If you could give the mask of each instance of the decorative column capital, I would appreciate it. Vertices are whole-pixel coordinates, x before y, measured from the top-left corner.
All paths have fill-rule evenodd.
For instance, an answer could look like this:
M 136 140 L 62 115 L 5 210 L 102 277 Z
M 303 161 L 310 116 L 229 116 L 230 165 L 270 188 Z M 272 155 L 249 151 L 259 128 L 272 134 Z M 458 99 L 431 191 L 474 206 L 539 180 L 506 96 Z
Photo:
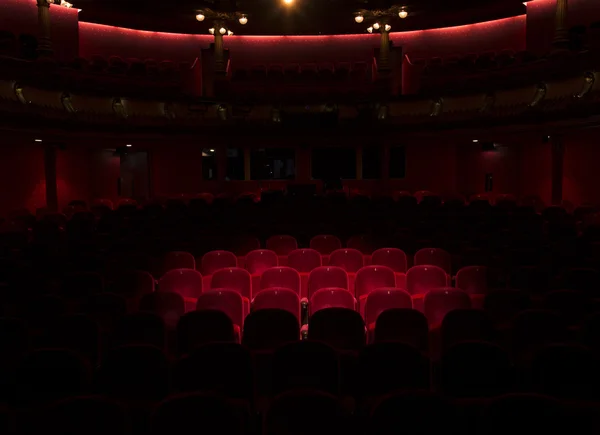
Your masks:
M 51 3 L 53 3 L 53 1 L 49 0 L 37 0 L 37 6 L 40 7 L 44 7 L 49 8 Z

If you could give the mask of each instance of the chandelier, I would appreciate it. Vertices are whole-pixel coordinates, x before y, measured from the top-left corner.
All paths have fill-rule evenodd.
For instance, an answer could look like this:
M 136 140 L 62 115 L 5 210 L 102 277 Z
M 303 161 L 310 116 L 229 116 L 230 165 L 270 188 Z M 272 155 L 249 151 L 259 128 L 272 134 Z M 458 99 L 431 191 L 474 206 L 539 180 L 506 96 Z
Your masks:
M 208 18 L 209 19 L 219 23 L 232 22 L 237 20 L 241 25 L 245 25 L 249 22 L 247 14 L 240 12 L 220 12 L 211 10 L 207 8 L 199 11 L 196 16 L 197 21 L 201 22 Z M 222 26 L 218 31 L 222 34 L 234 34 L 230 30 Z M 214 34 L 214 28 L 208 30 L 212 34 Z M 220 31 L 224 29 L 224 33 Z
M 391 31 L 391 26 L 387 22 L 396 16 L 404 20 L 408 15 L 408 9 L 404 6 L 394 5 L 387 9 L 378 9 L 372 10 L 362 9 L 356 12 L 354 18 L 355 22 L 359 24 L 363 23 L 366 18 L 369 21 L 374 23 L 366 29 L 370 34 L 375 30 L 383 30 L 387 32 Z

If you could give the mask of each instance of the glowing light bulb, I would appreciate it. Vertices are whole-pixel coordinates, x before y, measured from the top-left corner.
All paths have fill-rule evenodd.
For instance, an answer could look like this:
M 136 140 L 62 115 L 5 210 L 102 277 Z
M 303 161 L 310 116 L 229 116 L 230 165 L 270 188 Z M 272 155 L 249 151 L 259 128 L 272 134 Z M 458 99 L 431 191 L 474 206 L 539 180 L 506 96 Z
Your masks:
M 294 0 L 283 0 L 283 1 L 286 5 L 290 5 L 293 4 Z
M 385 31 L 389 32 L 391 29 L 391 25 L 387 24 L 386 24 L 384 28 L 385 28 Z
M 374 28 L 372 29 L 379 30 L 380 26 L 380 24 L 379 23 L 375 23 L 372 27 Z
M 367 30 L 368 33 L 372 33 L 373 31 L 373 27 L 368 27 Z
M 223 35 L 227 33 L 227 30 L 223 27 L 219 29 L 219 32 L 222 36 Z
M 242 26 L 243 25 L 247 24 L 248 20 L 249 19 L 245 16 L 243 16 L 239 18 L 239 22 Z
M 200 13 L 196 15 L 196 20 L 200 22 L 204 21 L 205 17 L 202 13 Z
M 401 10 L 398 15 L 402 19 L 406 18 L 408 16 L 408 12 L 405 10 Z
M 355 16 L 355 22 L 360 24 L 361 23 L 364 21 L 364 16 L 361 14 L 359 14 Z
M 215 30 L 214 28 L 210 28 L 208 29 L 209 33 L 214 35 L 215 31 Z
M 229 30 L 228 29 L 227 34 L 228 36 L 232 36 L 234 33 L 233 31 Z

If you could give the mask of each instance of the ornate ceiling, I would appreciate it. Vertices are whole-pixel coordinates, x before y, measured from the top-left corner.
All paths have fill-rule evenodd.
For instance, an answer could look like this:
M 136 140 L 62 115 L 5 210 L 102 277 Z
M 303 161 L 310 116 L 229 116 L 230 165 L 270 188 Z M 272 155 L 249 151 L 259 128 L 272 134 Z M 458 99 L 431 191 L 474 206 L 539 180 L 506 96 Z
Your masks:
M 293 0 L 293 4 L 287 5 L 281 0 L 73 0 L 74 7 L 82 9 L 79 20 L 125 27 L 148 30 L 184 33 L 205 33 L 212 24 L 206 20 L 200 23 L 195 20 L 195 13 L 205 8 L 225 12 L 240 11 L 248 14 L 249 22 L 244 28 L 238 24 L 237 35 L 364 33 L 367 25 L 354 23 L 353 14 L 360 9 L 386 9 L 393 5 L 406 6 L 410 16 L 403 20 L 396 18 L 392 21 L 393 31 L 412 30 L 466 24 L 522 14 L 526 11 L 523 0 L 401 0 L 397 1 L 387 0 Z

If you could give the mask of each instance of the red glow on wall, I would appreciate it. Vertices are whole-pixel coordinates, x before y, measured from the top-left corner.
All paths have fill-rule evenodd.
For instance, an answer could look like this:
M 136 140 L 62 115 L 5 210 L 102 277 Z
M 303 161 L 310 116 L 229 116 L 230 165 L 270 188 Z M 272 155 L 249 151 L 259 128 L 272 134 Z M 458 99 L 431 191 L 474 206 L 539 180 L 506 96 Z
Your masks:
M 374 48 L 379 45 L 379 36 L 367 34 L 345 35 L 275 36 L 234 36 L 225 38 L 225 46 L 231 50 L 232 64 L 266 63 L 349 61 L 366 61 L 372 57 Z M 391 33 L 391 39 L 396 46 L 402 46 L 405 53 L 411 53 L 417 56 L 438 56 L 509 48 L 517 51 L 525 49 L 526 29 L 526 15 L 468 25 L 428 30 Z M 196 58 L 202 48 L 206 48 L 212 41 L 212 36 L 150 32 L 90 23 L 79 22 L 80 57 L 88 57 L 95 54 L 104 56 L 117 55 L 125 58 L 132 57 L 190 61 Z

